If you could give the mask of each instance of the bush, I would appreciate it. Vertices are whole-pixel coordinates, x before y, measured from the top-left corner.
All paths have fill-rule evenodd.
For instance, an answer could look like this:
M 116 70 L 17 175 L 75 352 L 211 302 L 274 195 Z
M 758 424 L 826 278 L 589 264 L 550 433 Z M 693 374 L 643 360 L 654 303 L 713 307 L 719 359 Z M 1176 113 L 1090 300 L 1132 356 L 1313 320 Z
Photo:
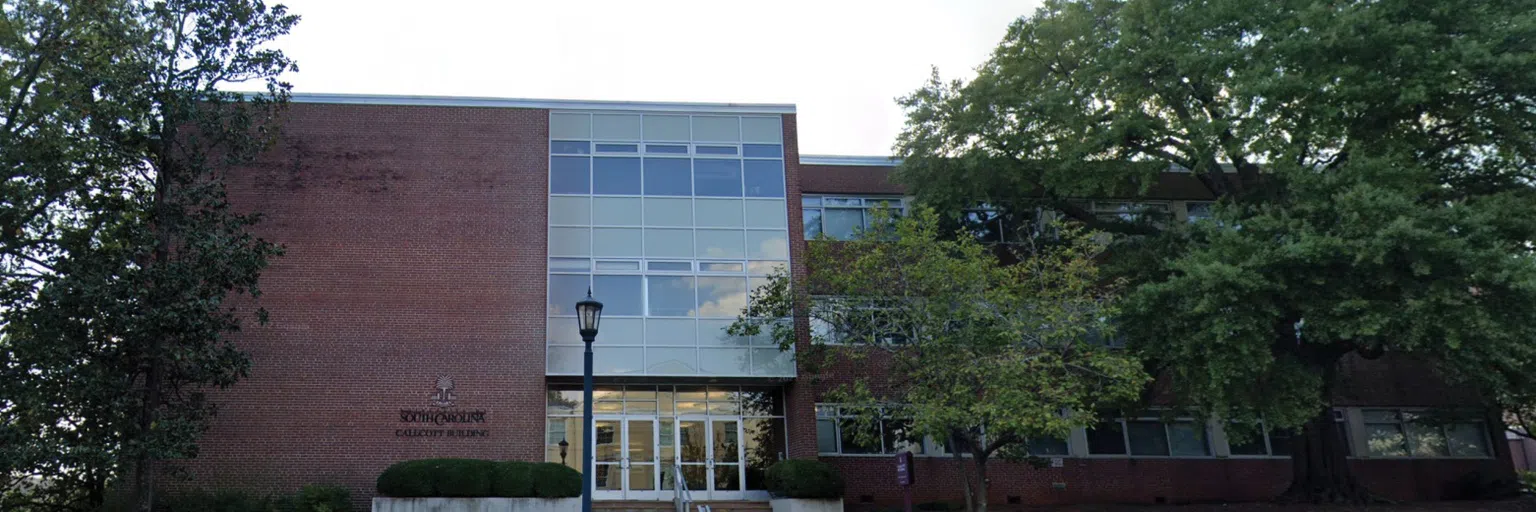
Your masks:
M 771 494 L 776 497 L 800 499 L 841 499 L 844 493 L 844 480 L 835 468 L 823 462 L 812 460 L 785 460 L 775 464 L 768 469 L 766 476 L 766 486 Z
M 217 491 L 194 491 L 165 495 L 156 501 L 156 510 L 160 512 L 286 512 L 286 508 L 281 500 L 269 496 L 234 490 L 219 490 Z
M 535 497 L 556 498 L 580 496 L 581 480 L 580 473 L 569 467 L 553 463 L 503 462 L 473 459 L 424 459 L 396 463 L 385 470 L 376 480 L 376 490 L 381 495 L 391 497 Z
M 296 496 L 292 498 L 294 512 L 352 512 L 350 492 L 346 487 L 326 485 L 310 485 L 302 488 Z
M 561 464 L 545 462 L 533 464 L 531 470 L 534 491 L 533 496 L 544 498 L 554 498 L 577 497 L 581 496 L 582 478 L 579 471 Z

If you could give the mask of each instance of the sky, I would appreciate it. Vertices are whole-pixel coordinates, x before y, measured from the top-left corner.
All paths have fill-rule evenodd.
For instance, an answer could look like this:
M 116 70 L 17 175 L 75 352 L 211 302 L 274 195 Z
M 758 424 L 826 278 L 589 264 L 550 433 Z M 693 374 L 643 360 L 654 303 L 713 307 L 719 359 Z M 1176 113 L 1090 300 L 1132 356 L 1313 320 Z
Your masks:
M 1038 0 L 830 0 L 716 1 L 468 0 L 278 0 L 304 19 L 275 45 L 299 62 L 300 71 L 285 77 L 297 92 L 501 97 L 632 101 L 794 103 L 797 107 L 801 154 L 888 155 L 905 118 L 895 99 L 921 87 L 935 66 L 945 79 L 970 77 L 1004 35 L 1011 20 L 1034 11 Z

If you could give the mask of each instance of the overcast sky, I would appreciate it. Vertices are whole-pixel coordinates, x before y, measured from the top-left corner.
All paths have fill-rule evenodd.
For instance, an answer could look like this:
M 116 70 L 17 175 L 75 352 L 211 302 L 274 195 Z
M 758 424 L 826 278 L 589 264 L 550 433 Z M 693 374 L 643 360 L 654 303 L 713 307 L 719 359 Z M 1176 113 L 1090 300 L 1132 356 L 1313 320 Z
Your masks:
M 665 1 L 277 0 L 304 17 L 295 30 L 278 44 L 300 63 L 300 72 L 288 78 L 299 92 L 437 95 L 644 101 L 792 103 L 798 106 L 800 151 L 807 154 L 887 155 L 904 119 L 894 99 L 919 87 L 935 65 L 946 78 L 969 77 L 1005 33 L 1009 22 L 1034 10 L 1038 0 L 885 0 Z

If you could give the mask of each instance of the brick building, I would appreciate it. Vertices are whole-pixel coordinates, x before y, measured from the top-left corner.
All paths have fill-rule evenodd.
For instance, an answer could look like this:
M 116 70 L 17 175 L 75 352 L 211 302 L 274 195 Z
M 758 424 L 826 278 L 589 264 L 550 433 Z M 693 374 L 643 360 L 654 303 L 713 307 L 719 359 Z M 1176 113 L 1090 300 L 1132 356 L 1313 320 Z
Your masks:
M 296 94 L 281 142 L 263 162 L 231 177 L 230 196 L 239 207 L 265 214 L 259 233 L 288 248 L 263 277 L 261 301 L 273 322 L 246 328 L 237 341 L 254 359 L 253 375 L 219 397 L 220 413 L 187 469 L 196 486 L 291 490 L 311 482 L 347 485 L 360 497 L 372 496 L 375 476 L 395 461 L 429 457 L 469 457 L 564 462 L 579 469 L 581 458 L 581 347 L 571 306 L 590 288 L 606 306 L 596 357 L 597 500 L 671 500 L 673 473 L 680 471 L 697 500 L 763 500 L 762 470 L 776 459 L 817 457 L 840 467 L 849 480 L 849 503 L 899 501 L 890 453 L 915 448 L 918 501 L 958 499 L 954 462 L 936 445 L 859 444 L 842 431 L 835 404 L 818 404 L 821 389 L 768 340 L 731 338 L 721 331 L 747 302 L 747 291 L 776 268 L 797 266 L 808 234 L 846 235 L 867 222 L 865 210 L 876 204 L 903 205 L 903 189 L 887 179 L 893 163 L 883 158 L 800 155 L 792 105 L 633 103 Z M 1231 444 L 1218 422 L 1123 418 L 1034 448 L 1053 462 L 1047 469 L 998 462 L 993 470 L 993 503 L 1175 502 L 1267 499 L 1288 485 L 1289 465 L 1281 436 Z M 1495 419 L 1429 427 L 1410 421 L 1422 409 L 1456 404 L 1459 397 L 1423 380 L 1421 371 L 1385 360 L 1349 362 L 1337 413 L 1352 448 L 1352 462 L 1373 491 L 1398 499 L 1436 499 L 1452 495 L 1465 474 L 1509 477 L 1512 467 Z M 1092 202 L 1105 216 L 1158 208 L 1181 220 L 1202 215 L 1212 196 L 1189 176 L 1170 173 L 1150 197 Z

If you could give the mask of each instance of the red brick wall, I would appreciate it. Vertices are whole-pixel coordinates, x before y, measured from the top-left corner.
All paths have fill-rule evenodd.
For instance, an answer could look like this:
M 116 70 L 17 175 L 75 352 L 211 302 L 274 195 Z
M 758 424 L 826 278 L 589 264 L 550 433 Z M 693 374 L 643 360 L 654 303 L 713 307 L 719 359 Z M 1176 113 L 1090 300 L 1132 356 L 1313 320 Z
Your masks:
M 270 311 L 271 324 L 260 328 L 252 322 L 236 339 L 255 361 L 251 376 L 216 398 L 221 409 L 195 460 L 186 461 L 192 480 L 182 485 L 203 488 L 239 487 L 287 493 L 312 482 L 347 485 L 359 500 L 371 495 L 378 472 L 399 459 L 448 456 L 535 460 L 542 459 L 548 114 L 546 110 L 293 104 L 282 141 L 262 164 L 232 176 L 229 195 L 236 206 L 266 214 L 259 235 L 285 245 L 288 251 L 263 275 L 261 304 Z M 428 401 L 439 375 L 454 378 L 459 409 L 488 411 L 485 425 L 489 438 L 396 438 L 400 409 L 434 409 Z
M 802 165 L 803 175 L 800 181 L 801 191 L 814 194 L 905 194 L 905 188 L 890 181 L 890 175 L 895 167 L 883 166 Z

